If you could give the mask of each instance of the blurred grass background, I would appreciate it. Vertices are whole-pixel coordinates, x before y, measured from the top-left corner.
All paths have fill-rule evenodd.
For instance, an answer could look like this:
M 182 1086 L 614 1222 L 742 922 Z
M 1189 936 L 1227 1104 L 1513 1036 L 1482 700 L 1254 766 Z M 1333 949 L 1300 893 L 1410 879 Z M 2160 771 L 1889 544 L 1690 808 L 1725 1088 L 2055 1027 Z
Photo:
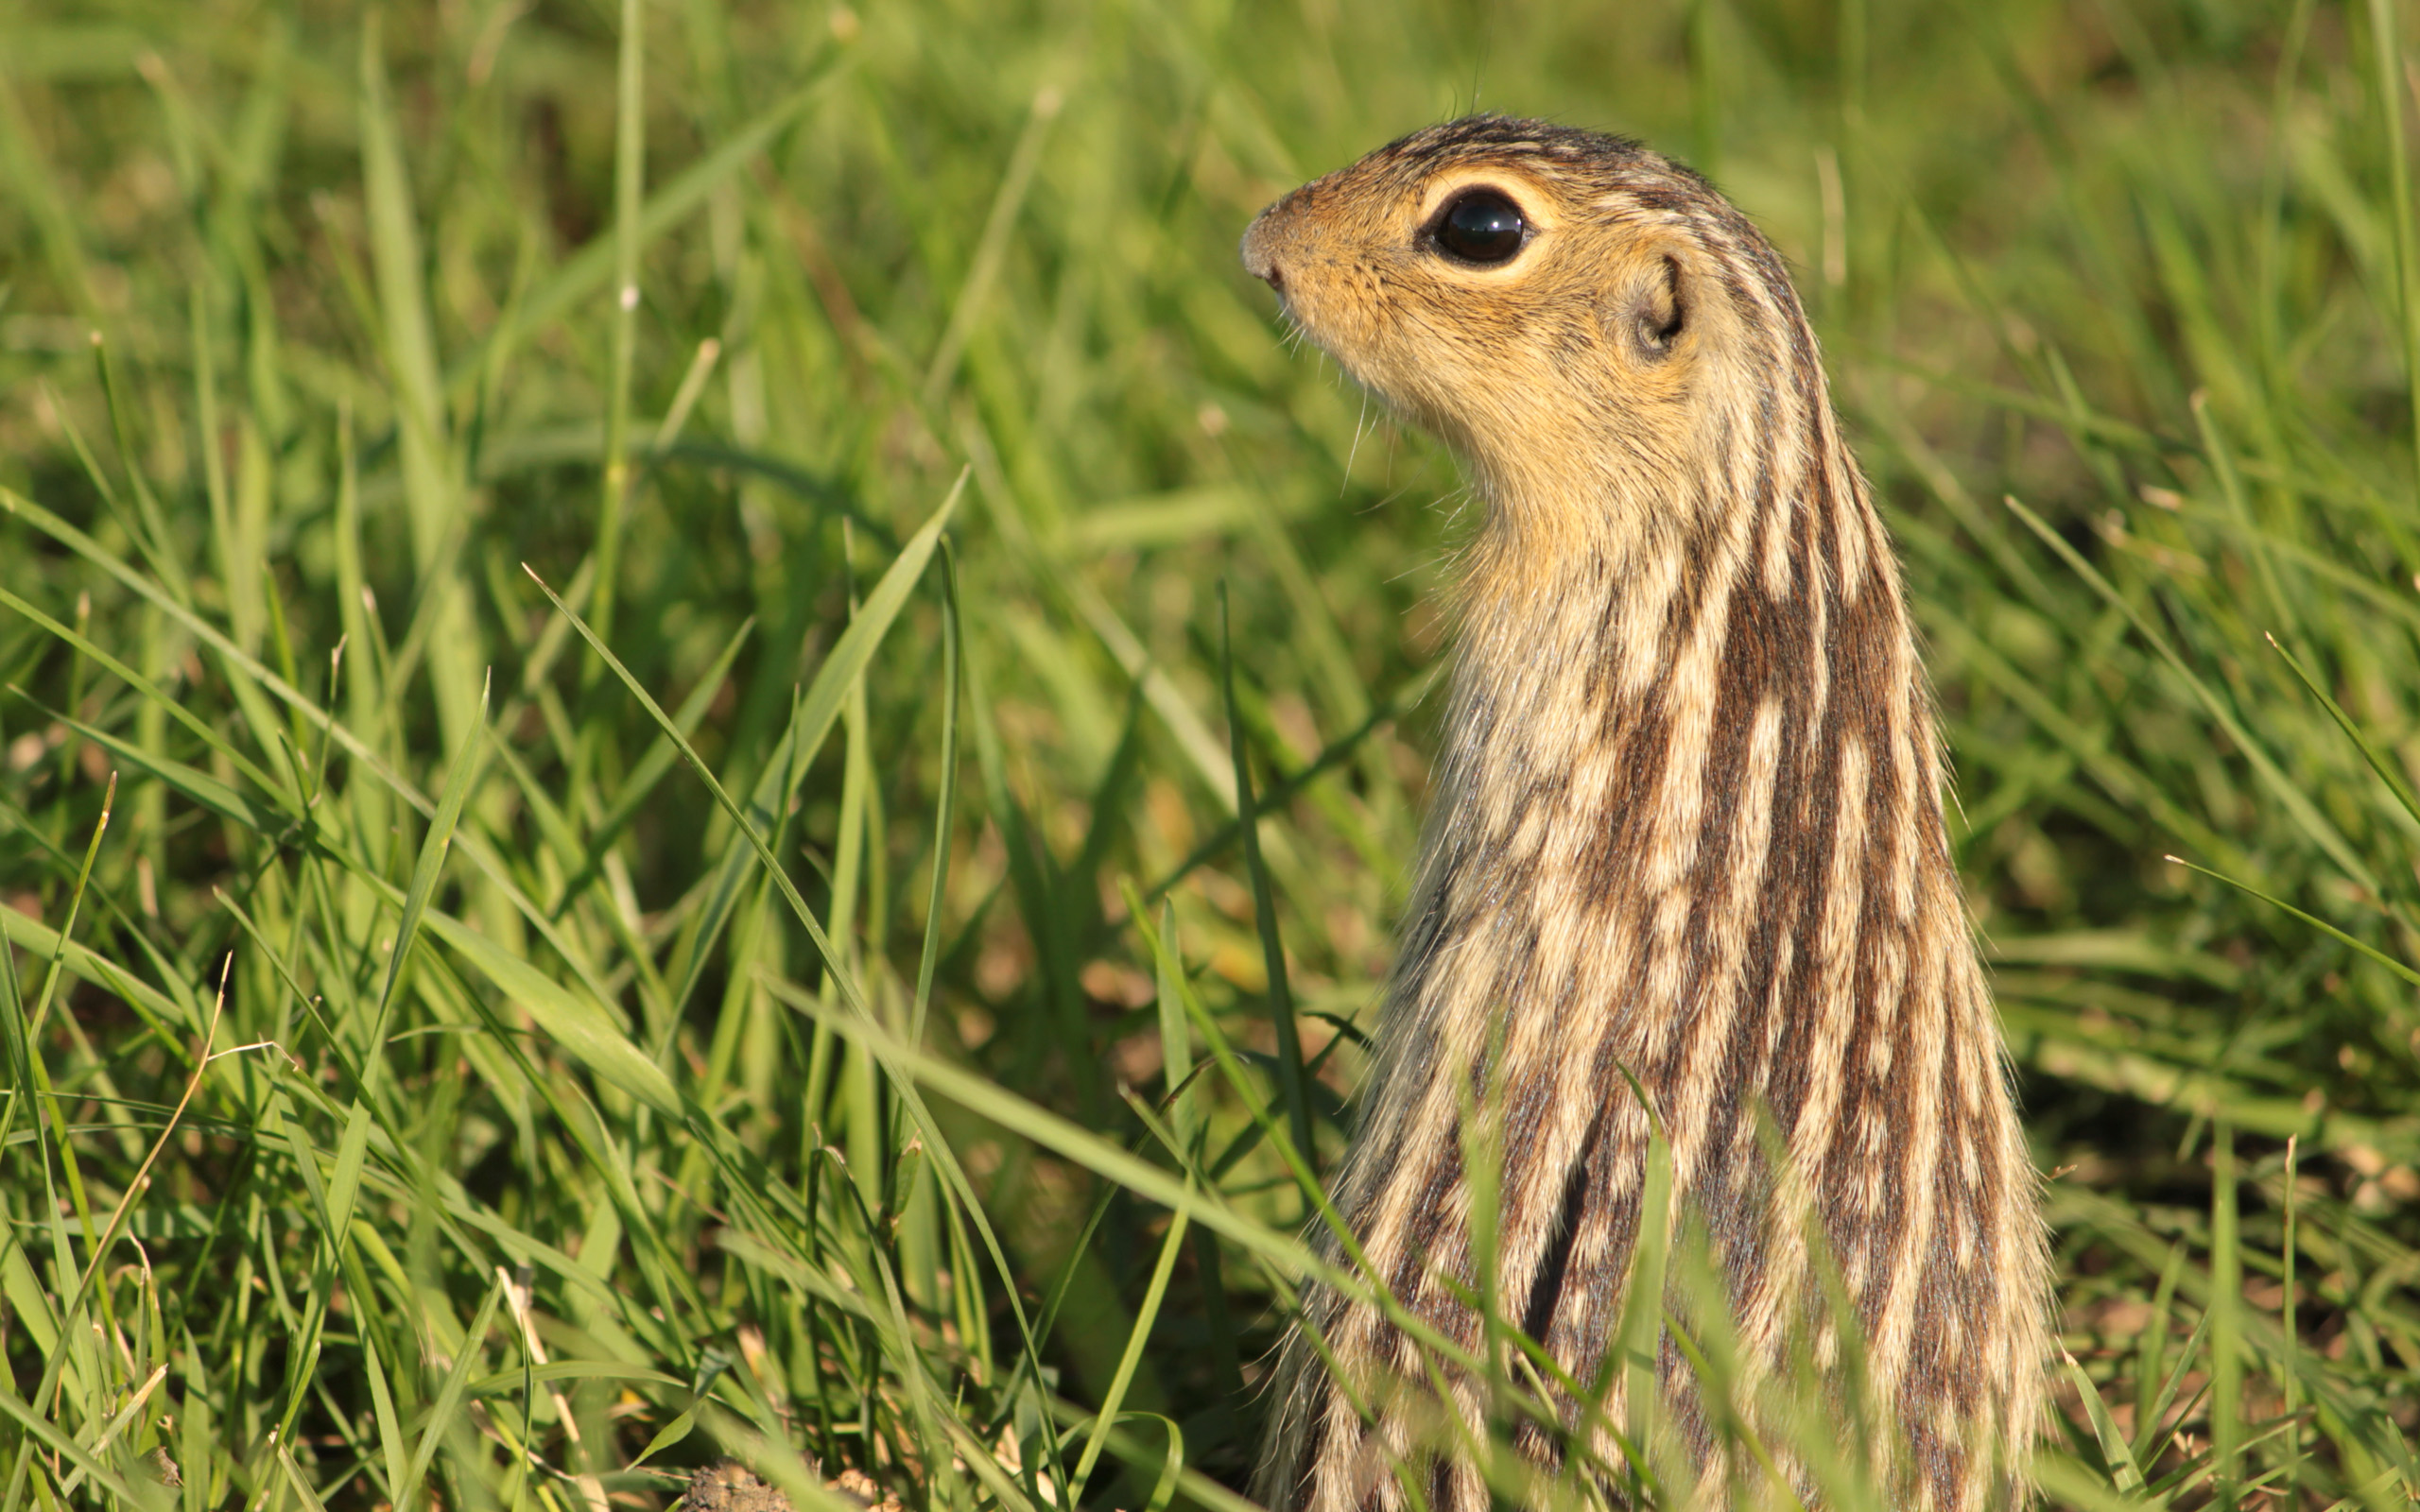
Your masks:
M 1232 249 L 1260 204 L 1409 128 L 1478 106 L 1635 132 L 1708 170 L 1791 259 L 1908 566 L 1959 783 L 1952 830 L 1996 978 L 2056 1234 L 2066 1349 L 2043 1478 L 2060 1506 L 2393 1507 L 2420 1495 L 2420 251 L 2411 213 L 2413 16 L 2395 0 L 1705 0 L 1633 6 L 1125 0 L 832 6 L 688 0 L 441 0 L 432 6 L 23 0 L 0 27 L 0 958 L 8 1096 L 0 1104 L 0 1506 L 654 1508 L 715 1452 L 739 1452 L 811 1505 L 845 1468 L 910 1506 L 1236 1504 L 1305 1206 L 1281 1157 L 1297 1113 L 1333 1160 L 1417 836 L 1455 546 L 1474 523 L 1452 463 L 1280 335 Z

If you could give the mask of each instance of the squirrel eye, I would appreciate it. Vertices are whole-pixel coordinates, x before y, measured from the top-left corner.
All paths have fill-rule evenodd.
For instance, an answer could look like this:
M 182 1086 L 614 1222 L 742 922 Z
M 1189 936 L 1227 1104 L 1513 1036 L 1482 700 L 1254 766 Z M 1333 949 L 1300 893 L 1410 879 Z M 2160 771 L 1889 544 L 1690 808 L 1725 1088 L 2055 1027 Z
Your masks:
M 1511 260 L 1526 243 L 1529 227 L 1519 208 L 1502 194 L 1482 188 L 1461 196 L 1449 202 L 1432 225 L 1429 236 L 1443 250 L 1458 260 L 1479 265 L 1496 265 Z

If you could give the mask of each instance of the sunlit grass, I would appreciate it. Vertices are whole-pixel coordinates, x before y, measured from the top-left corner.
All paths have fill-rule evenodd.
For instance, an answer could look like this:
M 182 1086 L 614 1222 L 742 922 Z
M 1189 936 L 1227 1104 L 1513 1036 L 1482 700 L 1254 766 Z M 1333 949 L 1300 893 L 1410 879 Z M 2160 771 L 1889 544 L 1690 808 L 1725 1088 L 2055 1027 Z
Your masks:
M 1453 465 L 1281 336 L 1233 246 L 1268 198 L 1405 129 L 1476 103 L 1635 131 L 1712 169 L 1790 256 L 1905 557 L 1959 782 L 1951 828 L 1998 992 L 2056 1236 L 2064 1349 L 2040 1479 L 2058 1506 L 2401 1507 L 2420 1493 L 2420 457 L 2412 446 L 2420 324 L 2405 15 L 2396 6 L 1699 0 L 1659 8 L 1228 5 L 811 7 L 475 0 L 389 9 L 118 2 L 23 7 L 1 25 L 0 531 L 0 1508 L 655 1507 L 724 1452 L 816 1506 L 846 1468 L 918 1507 L 1237 1505 L 1268 1402 L 1261 1390 L 1346 1123 L 1421 815 L 1453 549 L 1472 523 Z M 1676 1498 L 1687 1470 L 1618 1423 L 1552 1483 L 1498 1455 L 1497 1489 L 1541 1506 Z M 1829 1424 L 1800 1421 L 1731 1459 L 1797 1464 L 1845 1505 L 1868 1472 Z M 1552 1386 L 1506 1329 L 1472 1360 L 1509 1427 Z M 1728 1391 L 1719 1316 L 1668 1318 Z

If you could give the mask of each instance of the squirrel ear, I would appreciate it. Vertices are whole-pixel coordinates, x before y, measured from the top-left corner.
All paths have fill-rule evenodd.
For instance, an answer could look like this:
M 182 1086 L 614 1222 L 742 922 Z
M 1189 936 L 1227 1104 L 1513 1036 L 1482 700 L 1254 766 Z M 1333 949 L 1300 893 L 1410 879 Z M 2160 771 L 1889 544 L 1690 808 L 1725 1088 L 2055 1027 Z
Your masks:
M 1681 269 L 1677 258 L 1668 255 L 1660 258 L 1632 300 L 1627 313 L 1632 336 L 1642 357 L 1657 361 L 1668 355 L 1685 324 L 1686 315 Z

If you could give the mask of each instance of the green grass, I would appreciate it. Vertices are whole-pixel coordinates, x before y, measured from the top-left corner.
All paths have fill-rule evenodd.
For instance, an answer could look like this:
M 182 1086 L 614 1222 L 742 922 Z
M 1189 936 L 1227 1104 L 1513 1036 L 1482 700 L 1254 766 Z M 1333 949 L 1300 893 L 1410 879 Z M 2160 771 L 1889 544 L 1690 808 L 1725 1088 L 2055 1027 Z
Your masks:
M 883 5 L 471 0 L 404 7 L 27 0 L 0 27 L 0 959 L 1 1507 L 567 1512 L 660 1505 L 712 1453 L 736 1452 L 815 1506 L 821 1475 L 857 1467 L 916 1508 L 1232 1506 L 1253 1455 L 1270 1343 L 1304 1269 L 1305 1179 L 1336 1158 L 1419 821 L 1452 547 L 1471 524 L 1452 464 L 1280 335 L 1232 249 L 1261 202 L 1405 129 L 1477 103 L 1636 131 L 1712 170 L 1791 257 L 1905 556 L 1960 785 L 1952 831 L 1994 971 L 2055 1230 L 2066 1349 L 2042 1477 L 2059 1506 L 2403 1507 L 2419 1492 L 2420 1373 L 2420 239 L 2411 196 L 2414 16 L 2397 2 L 1701 0 L 1657 7 L 1184 0 Z

